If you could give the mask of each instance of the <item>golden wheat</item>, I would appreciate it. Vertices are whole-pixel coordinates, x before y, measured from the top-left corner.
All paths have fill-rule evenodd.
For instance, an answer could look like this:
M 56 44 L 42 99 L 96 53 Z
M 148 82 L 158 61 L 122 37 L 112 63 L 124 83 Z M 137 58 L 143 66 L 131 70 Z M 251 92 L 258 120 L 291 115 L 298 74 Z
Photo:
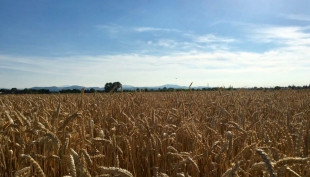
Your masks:
M 310 138 L 310 94 L 309 90 L 295 91 L 291 90 L 271 91 L 248 91 L 244 90 L 230 91 L 219 90 L 218 92 L 179 92 L 151 93 L 145 92 L 105 94 L 97 93 L 34 95 L 0 95 L 0 176 L 107 176 L 112 175 L 127 176 L 191 176 L 196 177 L 203 176 L 207 177 L 218 176 L 310 176 L 310 161 L 309 156 Z

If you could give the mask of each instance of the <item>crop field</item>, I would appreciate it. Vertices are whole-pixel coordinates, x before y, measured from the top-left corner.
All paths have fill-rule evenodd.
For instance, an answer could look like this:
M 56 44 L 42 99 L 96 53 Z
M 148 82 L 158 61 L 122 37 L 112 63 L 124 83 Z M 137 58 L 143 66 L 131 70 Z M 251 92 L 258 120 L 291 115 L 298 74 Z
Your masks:
M 147 92 L 122 93 L 60 94 L 36 95 L 0 95 L 0 176 L 14 176 L 18 177 L 27 176 L 49 176 L 60 177 L 67 176 L 78 177 L 82 176 L 159 177 L 167 176 L 174 177 L 190 176 L 194 177 L 241 176 L 249 177 L 256 176 L 277 176 L 281 177 L 298 176 L 310 176 L 310 160 L 309 156 L 310 144 L 310 91 L 304 90 L 257 91 L 241 90 L 236 91 L 180 92 L 151 93 Z

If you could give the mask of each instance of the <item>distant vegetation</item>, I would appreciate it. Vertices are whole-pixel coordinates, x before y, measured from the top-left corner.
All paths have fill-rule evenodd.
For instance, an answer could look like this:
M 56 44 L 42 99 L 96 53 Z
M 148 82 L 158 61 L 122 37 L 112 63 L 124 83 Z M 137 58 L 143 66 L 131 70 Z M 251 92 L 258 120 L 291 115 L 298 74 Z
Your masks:
M 117 92 L 118 89 L 122 87 L 122 84 L 119 82 L 113 82 L 115 83 L 108 82 L 110 83 L 106 83 L 104 89 L 105 92 Z
M 227 88 L 223 87 L 216 87 L 194 88 L 178 88 L 168 87 L 156 88 L 139 87 L 131 89 L 124 89 L 122 88 L 122 84 L 119 82 L 109 82 L 105 84 L 104 89 L 96 89 L 92 88 L 84 90 L 84 93 L 92 93 L 96 92 L 100 93 L 109 92 L 133 92 L 137 91 L 148 92 L 160 92 L 187 91 L 191 90 L 192 91 L 207 91 L 228 90 L 246 89 L 251 90 L 293 90 L 310 89 L 310 84 L 308 85 L 300 86 L 290 85 L 286 87 L 277 86 L 273 87 L 255 87 L 257 86 L 250 88 L 235 88 L 231 86 Z M 81 93 L 81 89 L 76 88 L 70 89 L 63 89 L 59 91 L 52 91 L 48 89 L 32 89 L 34 88 L 27 89 L 29 88 L 22 89 L 13 88 L 9 89 L 0 89 L 0 94 L 39 94 L 60 93 Z

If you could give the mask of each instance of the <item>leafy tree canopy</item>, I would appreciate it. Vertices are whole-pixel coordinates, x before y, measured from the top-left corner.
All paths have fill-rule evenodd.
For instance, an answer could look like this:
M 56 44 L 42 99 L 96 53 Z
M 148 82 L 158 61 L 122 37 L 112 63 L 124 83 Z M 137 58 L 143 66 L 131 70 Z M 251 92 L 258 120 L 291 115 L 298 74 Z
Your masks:
M 115 82 L 113 83 L 110 82 L 106 83 L 104 88 L 105 90 L 105 92 L 117 92 L 118 89 L 122 87 L 122 84 L 119 82 Z

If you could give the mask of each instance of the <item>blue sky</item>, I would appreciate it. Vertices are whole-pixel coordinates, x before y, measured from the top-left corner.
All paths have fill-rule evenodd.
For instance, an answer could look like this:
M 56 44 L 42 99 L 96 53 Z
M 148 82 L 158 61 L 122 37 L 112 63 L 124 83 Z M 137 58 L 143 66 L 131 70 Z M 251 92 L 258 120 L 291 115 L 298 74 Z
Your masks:
M 220 0 L 214 1 L 208 0 L 168 0 L 145 1 L 141 0 L 94 0 L 90 1 L 74 0 L 61 1 L 57 0 L 26 0 L 0 0 L 0 88 L 24 88 L 36 86 L 60 86 L 65 85 L 102 86 L 107 82 L 119 81 L 123 84 L 138 86 L 155 86 L 167 84 L 189 85 L 192 81 L 194 86 L 227 86 L 231 85 L 235 87 L 304 85 L 309 84 L 310 68 L 310 1 L 304 0 L 289 1 L 285 0 Z

